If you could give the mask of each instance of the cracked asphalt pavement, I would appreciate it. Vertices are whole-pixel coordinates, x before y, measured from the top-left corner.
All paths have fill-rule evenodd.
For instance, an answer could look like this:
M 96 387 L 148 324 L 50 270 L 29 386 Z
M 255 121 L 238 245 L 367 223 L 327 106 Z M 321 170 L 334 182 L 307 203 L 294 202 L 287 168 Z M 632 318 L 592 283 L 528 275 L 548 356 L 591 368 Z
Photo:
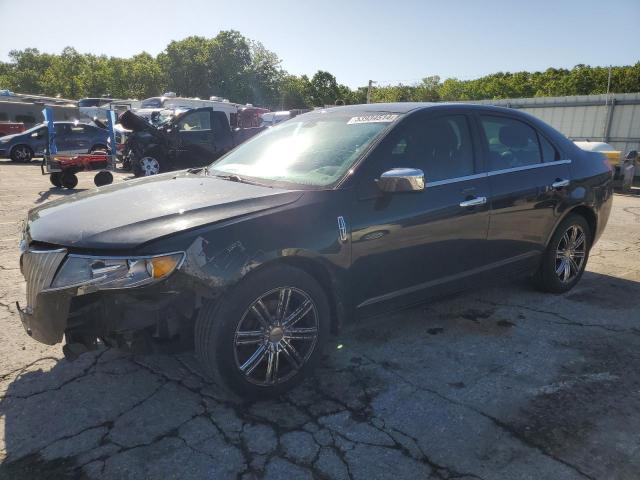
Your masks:
M 329 345 L 323 365 L 314 377 L 283 398 L 250 404 L 224 396 L 204 378 L 193 355 L 133 356 L 105 348 L 82 356 L 75 362 L 64 361 L 60 345 L 48 347 L 31 340 L 22 329 L 14 304 L 25 292 L 18 266 L 18 233 L 27 208 L 67 193 L 52 189 L 36 164 L 22 165 L 0 162 L 0 479 L 200 479 L 305 478 L 338 479 L 432 478 L 437 479 L 640 479 L 640 195 L 616 195 L 607 231 L 592 252 L 587 271 L 575 290 L 560 296 L 540 294 L 523 281 L 472 291 L 423 306 L 349 324 Z M 93 176 L 81 173 L 79 188 L 90 188 Z

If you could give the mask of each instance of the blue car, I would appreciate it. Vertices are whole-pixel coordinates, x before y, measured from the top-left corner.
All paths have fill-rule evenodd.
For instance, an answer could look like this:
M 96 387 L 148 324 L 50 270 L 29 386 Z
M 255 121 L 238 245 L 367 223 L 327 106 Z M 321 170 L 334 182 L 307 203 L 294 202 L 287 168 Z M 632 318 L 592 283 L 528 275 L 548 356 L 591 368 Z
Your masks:
M 91 125 L 72 122 L 55 122 L 56 137 L 55 141 L 58 152 L 71 154 L 84 153 L 90 153 L 102 150 L 106 151 L 108 135 L 107 130 Z M 22 133 L 0 137 L 0 158 L 9 158 L 13 161 L 20 162 L 30 162 L 33 157 L 43 156 L 47 143 L 47 126 L 40 124 Z

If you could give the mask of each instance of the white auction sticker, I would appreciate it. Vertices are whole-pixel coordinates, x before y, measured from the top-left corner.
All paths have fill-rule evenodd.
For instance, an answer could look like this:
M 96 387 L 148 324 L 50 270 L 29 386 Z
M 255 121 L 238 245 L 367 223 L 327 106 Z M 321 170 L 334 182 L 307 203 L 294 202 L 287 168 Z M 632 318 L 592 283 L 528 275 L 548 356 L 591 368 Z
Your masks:
M 373 123 L 380 123 L 391 122 L 395 120 L 398 116 L 397 114 L 378 114 L 376 115 L 368 115 L 364 116 L 352 117 L 347 123 L 348 125 L 352 124 Z

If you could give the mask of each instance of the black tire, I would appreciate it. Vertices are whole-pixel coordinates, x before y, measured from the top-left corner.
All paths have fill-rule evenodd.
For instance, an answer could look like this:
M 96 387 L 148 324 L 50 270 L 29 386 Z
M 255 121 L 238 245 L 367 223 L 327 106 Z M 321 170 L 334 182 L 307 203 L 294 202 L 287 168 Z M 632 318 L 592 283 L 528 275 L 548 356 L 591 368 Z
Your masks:
M 32 160 L 34 153 L 32 149 L 27 145 L 17 145 L 12 148 L 10 156 L 11 160 L 15 162 L 19 162 L 28 163 Z
M 205 302 L 198 315 L 195 327 L 195 346 L 196 352 L 205 370 L 219 385 L 240 397 L 254 399 L 280 395 L 294 387 L 310 373 L 320 359 L 329 334 L 330 310 L 325 292 L 315 279 L 302 270 L 283 265 L 279 265 L 255 272 L 242 281 L 220 300 Z M 312 307 L 294 325 L 316 325 L 315 340 L 290 339 L 283 321 L 282 328 L 276 326 L 268 332 L 264 329 L 255 344 L 240 346 L 236 344 L 239 329 L 243 322 L 257 320 L 250 308 L 260 298 L 273 309 L 279 301 L 280 289 L 290 290 L 289 308 L 280 318 L 291 318 L 292 313 L 309 301 Z M 271 354 L 268 348 L 273 348 L 275 371 L 281 373 L 281 378 L 270 384 L 259 384 L 260 378 L 266 378 Z M 257 362 L 254 370 L 244 374 L 239 365 L 257 354 L 260 348 L 267 349 L 264 356 Z M 299 368 L 294 368 L 293 358 L 303 360 Z M 239 349 L 246 349 L 247 357 L 240 357 Z M 294 354 L 289 354 L 292 345 Z M 281 334 L 280 338 L 271 336 Z M 291 328 L 300 329 L 291 324 Z
M 563 293 L 572 289 L 580 280 L 586 267 L 591 246 L 592 238 L 591 228 L 583 216 L 576 214 L 570 214 L 557 227 L 541 260 L 541 264 L 533 278 L 534 284 L 541 291 L 553 293 Z M 574 228 L 584 235 L 584 246 L 576 248 L 563 248 L 566 246 L 565 233 L 571 237 Z M 582 262 L 576 265 L 576 258 L 572 259 L 574 263 L 569 260 L 570 255 L 564 256 L 558 253 L 570 251 L 577 255 L 581 253 L 582 249 Z M 566 268 L 561 268 L 568 263 L 569 275 L 565 276 Z
M 99 187 L 110 184 L 113 182 L 113 175 L 108 171 L 99 171 L 94 177 L 94 184 L 98 187 Z
M 77 186 L 78 182 L 78 178 L 77 177 L 74 173 L 68 172 L 62 172 L 61 175 L 61 182 L 62 186 L 68 189 L 73 189 Z
M 62 187 L 61 176 L 60 172 L 55 172 L 50 174 L 50 180 L 51 184 L 58 188 Z

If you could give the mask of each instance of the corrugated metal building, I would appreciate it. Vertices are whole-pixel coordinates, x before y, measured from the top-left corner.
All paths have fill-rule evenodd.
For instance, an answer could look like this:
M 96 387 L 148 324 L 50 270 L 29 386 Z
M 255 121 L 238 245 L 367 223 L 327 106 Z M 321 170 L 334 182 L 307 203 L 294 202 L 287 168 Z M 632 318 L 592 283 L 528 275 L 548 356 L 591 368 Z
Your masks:
M 640 151 L 640 93 L 597 95 L 555 97 L 543 97 L 497 100 L 488 100 L 475 102 L 521 109 L 543 120 L 573 140 L 605 141 L 624 153 L 634 149 Z

